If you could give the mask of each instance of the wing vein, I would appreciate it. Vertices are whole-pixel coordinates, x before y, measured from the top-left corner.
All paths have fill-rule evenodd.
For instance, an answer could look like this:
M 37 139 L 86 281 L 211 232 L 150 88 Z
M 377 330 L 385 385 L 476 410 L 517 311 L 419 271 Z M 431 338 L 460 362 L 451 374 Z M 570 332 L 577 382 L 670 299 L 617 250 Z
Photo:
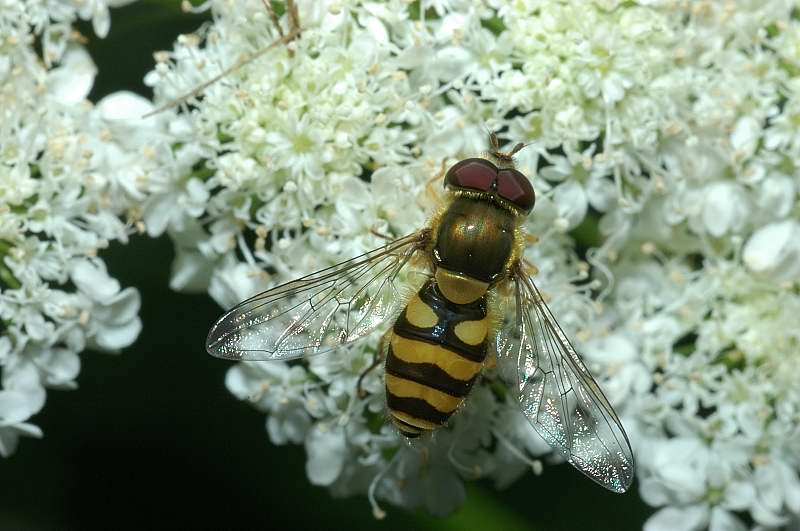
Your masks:
M 207 339 L 206 348 L 213 355 L 227 359 L 248 360 L 288 359 L 323 352 L 365 336 L 392 316 L 397 309 L 398 299 L 394 282 L 414 253 L 426 247 L 430 237 L 430 230 L 426 229 L 401 238 L 375 250 L 265 291 L 247 299 L 223 315 L 212 328 Z
M 520 265 L 516 264 L 512 271 L 511 279 L 514 283 L 513 314 L 498 331 L 496 337 L 498 365 L 501 376 L 509 380 L 510 388 L 517 390 L 516 399 L 524 414 L 543 439 L 564 455 L 571 464 L 596 482 L 616 492 L 624 492 L 632 482 L 634 465 L 632 450 L 619 418 L 553 316 L 539 290 Z

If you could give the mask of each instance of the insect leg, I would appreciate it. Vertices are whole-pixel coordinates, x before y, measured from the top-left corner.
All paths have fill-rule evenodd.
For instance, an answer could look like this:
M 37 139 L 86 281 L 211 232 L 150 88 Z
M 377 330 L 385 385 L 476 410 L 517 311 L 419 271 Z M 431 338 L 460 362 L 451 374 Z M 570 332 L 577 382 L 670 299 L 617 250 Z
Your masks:
M 362 372 L 359 377 L 357 383 L 357 396 L 362 399 L 368 395 L 362 386 L 364 378 L 373 370 L 384 361 L 387 348 L 388 350 L 389 341 L 391 337 L 391 328 L 380 339 L 378 347 L 373 359 L 373 363 Z
M 434 202 L 438 201 L 439 193 L 434 187 L 434 183 L 442 180 L 445 174 L 447 158 L 441 160 L 440 170 L 427 181 L 425 187 L 426 193 Z
M 379 238 L 383 239 L 387 241 L 392 241 L 396 238 L 382 233 L 374 228 L 370 228 L 370 233 Z
M 496 352 L 490 351 L 487 355 L 483 366 L 487 369 L 494 369 L 497 364 L 497 357 Z
M 538 268 L 534 264 L 524 257 L 522 257 L 520 261 L 515 267 L 520 267 L 524 266 L 524 269 L 527 274 L 531 276 L 535 276 L 539 272 Z M 525 243 L 529 245 L 537 243 L 539 239 L 536 235 L 530 234 L 525 231 L 524 236 Z
M 537 272 L 539 271 L 537 266 L 536 266 L 531 262 L 525 258 L 524 257 L 522 258 L 523 266 L 529 276 L 534 276 L 539 273 Z

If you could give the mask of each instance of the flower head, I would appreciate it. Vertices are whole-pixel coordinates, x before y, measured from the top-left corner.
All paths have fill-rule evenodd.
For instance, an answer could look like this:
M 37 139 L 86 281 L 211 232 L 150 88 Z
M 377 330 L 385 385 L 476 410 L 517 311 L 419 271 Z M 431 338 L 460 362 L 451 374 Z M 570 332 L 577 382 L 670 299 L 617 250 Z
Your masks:
M 204 288 L 226 307 L 262 289 L 320 269 L 379 246 L 375 233 L 404 235 L 420 227 L 441 198 L 433 178 L 441 168 L 484 149 L 485 129 L 500 130 L 509 141 L 530 141 L 516 161 L 537 188 L 537 207 L 525 227 L 540 240 L 525 250 L 567 334 L 578 339 L 588 363 L 635 437 L 644 500 L 661 508 L 648 527 L 738 527 L 745 512 L 762 526 L 778 526 L 797 511 L 796 408 L 797 338 L 790 320 L 796 314 L 797 136 L 795 129 L 797 70 L 792 54 L 800 27 L 787 2 L 696 4 L 599 1 L 579 5 L 568 2 L 422 2 L 426 10 L 399 0 L 380 5 L 367 2 L 298 2 L 302 35 L 227 74 L 188 109 L 169 117 L 175 158 L 185 160 L 147 192 L 152 234 L 167 230 L 183 245 L 173 283 Z M 504 485 L 531 467 L 538 473 L 548 448 L 503 397 L 489 372 L 448 425 L 418 446 L 409 446 L 384 422 L 381 372 L 365 371 L 376 355 L 377 336 L 327 356 L 294 363 L 247 363 L 229 370 L 228 389 L 267 413 L 269 437 L 276 443 L 305 443 L 309 480 L 343 494 L 361 492 L 407 506 L 446 512 L 462 502 L 462 479 L 487 476 Z M 180 96 L 237 59 L 259 53 L 281 36 L 259 2 L 210 2 L 215 22 L 201 34 L 183 37 L 147 77 L 160 104 Z M 780 488 L 759 490 L 766 478 L 779 476 Z
M 122 288 L 97 255 L 113 241 L 127 242 L 133 220 L 126 215 L 134 207 L 133 196 L 126 195 L 120 176 L 131 140 L 117 133 L 121 121 L 112 115 L 120 96 L 110 96 L 93 108 L 86 99 L 98 70 L 69 24 L 78 18 L 91 19 L 99 36 L 108 32 L 108 2 L 98 0 L 87 2 L 5 2 L 0 10 L 0 200 L 0 367 L 3 376 L 0 388 L 0 456 L 14 452 L 19 435 L 42 436 L 41 429 L 27 421 L 44 407 L 47 388 L 72 389 L 81 367 L 78 354 L 88 347 L 113 353 L 133 343 L 141 329 L 139 293 L 133 288 Z M 33 44 L 40 38 L 43 57 L 38 56 Z

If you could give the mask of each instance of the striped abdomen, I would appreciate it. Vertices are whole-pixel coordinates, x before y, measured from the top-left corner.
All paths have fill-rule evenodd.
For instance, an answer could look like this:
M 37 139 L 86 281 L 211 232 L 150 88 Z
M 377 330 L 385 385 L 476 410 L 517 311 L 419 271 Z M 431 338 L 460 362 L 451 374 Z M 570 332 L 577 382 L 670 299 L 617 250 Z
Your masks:
M 387 403 L 392 421 L 402 434 L 408 437 L 417 437 L 422 432 L 434 429 L 444 424 L 468 394 L 481 368 L 487 352 L 488 321 L 485 295 L 468 304 L 454 304 L 442 294 L 435 280 L 429 280 L 410 301 L 394 325 L 387 354 L 385 371 Z

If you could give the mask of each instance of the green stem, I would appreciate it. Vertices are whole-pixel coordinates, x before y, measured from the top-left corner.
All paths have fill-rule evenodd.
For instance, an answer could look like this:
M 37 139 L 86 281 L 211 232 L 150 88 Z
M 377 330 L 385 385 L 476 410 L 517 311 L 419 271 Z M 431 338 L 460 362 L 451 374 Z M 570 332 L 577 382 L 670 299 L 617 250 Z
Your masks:
M 0 264 L 0 282 L 6 286 L 12 289 L 17 289 L 21 288 L 21 284 L 12 273 L 4 264 Z
M 453 515 L 444 519 L 438 519 L 426 514 L 420 513 L 417 517 L 422 529 L 433 531 L 459 531 L 500 529 L 504 531 L 531 531 L 535 530 L 524 519 L 510 511 L 507 506 L 499 501 L 497 497 L 487 493 L 484 489 L 473 484 L 467 484 L 467 499 L 463 506 Z

